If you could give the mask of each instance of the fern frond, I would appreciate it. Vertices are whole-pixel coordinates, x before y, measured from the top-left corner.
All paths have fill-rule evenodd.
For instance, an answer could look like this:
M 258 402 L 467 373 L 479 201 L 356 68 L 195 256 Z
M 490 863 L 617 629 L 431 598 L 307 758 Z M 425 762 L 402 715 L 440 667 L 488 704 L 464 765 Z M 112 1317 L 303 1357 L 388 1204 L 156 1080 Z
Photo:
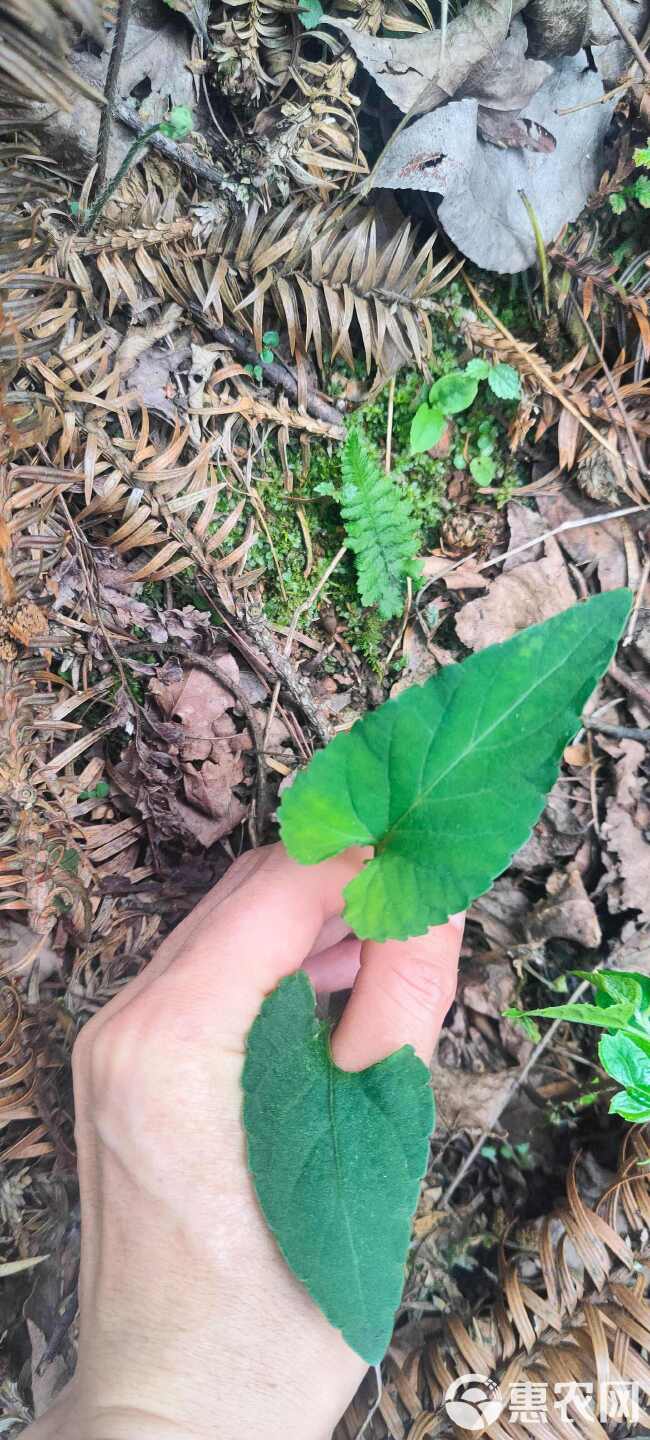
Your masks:
M 377 605 L 381 616 L 387 620 L 399 615 L 403 609 L 405 580 L 419 576 L 417 556 L 417 529 L 408 499 L 400 490 L 395 479 L 382 471 L 360 433 L 352 430 L 345 444 L 342 459 L 343 487 L 340 498 L 341 512 L 345 525 L 348 544 L 355 553 L 359 593 L 364 606 Z

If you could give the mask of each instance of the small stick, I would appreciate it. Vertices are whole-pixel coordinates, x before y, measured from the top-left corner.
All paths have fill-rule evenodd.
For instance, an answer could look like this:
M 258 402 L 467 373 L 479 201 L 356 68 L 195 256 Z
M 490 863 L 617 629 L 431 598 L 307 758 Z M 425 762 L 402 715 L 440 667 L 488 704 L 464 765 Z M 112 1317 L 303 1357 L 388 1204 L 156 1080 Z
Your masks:
M 597 734 L 600 733 L 618 739 L 635 739 L 648 744 L 650 740 L 650 728 L 641 728 L 605 723 L 597 720 L 589 719 L 583 721 L 584 728 Z
M 647 467 L 644 462 L 635 433 L 624 406 L 621 401 L 615 381 L 602 349 L 595 336 L 592 328 L 574 296 L 570 294 L 569 299 L 603 367 L 604 372 L 633 450 L 640 475 L 647 474 Z
M 612 20 L 620 34 L 627 44 L 647 78 L 650 79 L 650 63 L 639 45 L 637 40 L 622 17 L 612 0 L 602 0 L 603 7 Z
M 354 1440 L 362 1440 L 380 1404 L 383 1392 L 383 1384 L 380 1364 L 372 1367 L 375 1376 L 377 1392 L 376 1397 L 358 1431 Z
M 557 1018 L 537 1044 L 521 1072 L 515 1075 L 505 1091 L 497 1112 L 492 1121 L 492 1125 L 484 1129 L 461 1166 L 440 1203 L 440 1209 L 447 1209 L 451 1199 L 480 1153 L 483 1146 L 503 1112 L 514 1096 L 520 1085 L 524 1083 L 560 1026 L 564 1022 L 562 1018 Z M 583 980 L 570 998 L 572 1003 L 577 1001 L 589 986 L 591 980 Z M 603 968 L 598 965 L 595 969 Z
M 646 587 L 650 573 L 650 556 L 644 564 L 638 587 L 634 605 L 625 637 L 623 641 L 623 646 L 627 646 L 632 642 L 645 592 Z
M 124 51 L 128 26 L 132 9 L 133 0 L 121 0 L 105 83 L 105 105 L 101 113 L 96 156 L 97 169 L 95 179 L 96 192 L 100 195 L 105 186 L 107 173 L 108 154 L 118 78 Z
M 389 381 L 387 417 L 387 426 L 385 456 L 385 473 L 390 473 L 392 458 L 392 437 L 393 427 L 395 386 L 396 380 L 394 374 Z
M 285 655 L 289 656 L 300 615 L 306 612 L 313 604 L 329 578 L 342 559 L 348 548 L 347 544 L 343 544 L 332 559 L 308 598 L 299 605 L 294 612 L 289 627 L 284 649 Z

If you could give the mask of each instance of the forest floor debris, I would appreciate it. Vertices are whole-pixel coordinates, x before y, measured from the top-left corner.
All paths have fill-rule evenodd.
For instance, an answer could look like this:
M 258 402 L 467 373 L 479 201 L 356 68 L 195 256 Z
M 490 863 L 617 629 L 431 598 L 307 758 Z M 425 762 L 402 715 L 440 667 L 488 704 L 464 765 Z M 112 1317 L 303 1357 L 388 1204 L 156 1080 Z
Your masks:
M 628 1238 L 614 1240 L 612 1181 L 624 1126 L 606 1119 L 606 1090 L 589 1033 L 560 1025 L 540 1040 L 502 1016 L 506 1006 L 544 1004 L 576 987 L 572 972 L 601 962 L 650 974 L 648 758 L 650 336 L 643 183 L 650 110 L 642 65 L 621 44 L 608 6 L 572 7 L 584 43 L 591 32 L 604 80 L 555 50 L 558 6 L 529 4 L 510 29 L 500 0 L 489 11 L 501 51 L 491 93 L 472 2 L 450 23 L 444 75 L 438 69 L 437 7 L 333 4 L 325 41 L 285 8 L 238 5 L 133 0 L 107 153 L 109 179 L 134 138 L 177 102 L 193 106 L 196 128 L 186 148 L 155 138 L 86 236 L 78 222 L 92 195 L 96 135 L 116 9 L 70 0 L 58 7 L 87 28 L 66 30 L 47 3 L 51 31 L 31 36 L 0 6 L 8 46 L 27 45 L 31 76 L 4 98 L 1 123 L 0 753 L 0 1332 L 0 1423 L 11 1437 L 74 1366 L 78 1225 L 69 1058 L 77 1026 L 113 996 L 243 849 L 273 837 L 278 790 L 320 742 L 404 687 L 595 592 L 628 584 L 637 598 L 628 633 L 572 745 L 535 833 L 468 917 L 462 981 L 433 1065 L 441 1117 L 416 1224 L 407 1287 L 369 1440 L 444 1433 L 437 1389 L 425 1373 L 446 1311 L 457 1317 L 444 1354 L 469 1362 L 465 1325 L 485 1312 L 485 1354 L 499 1362 L 497 1300 L 505 1273 L 513 1353 L 529 1340 L 530 1312 L 550 1321 L 553 1298 L 538 1223 L 564 1195 L 567 1168 L 580 1149 L 579 1193 L 604 1197 L 611 1256 L 629 1269 Z M 541 102 L 554 72 L 613 96 L 580 114 L 607 137 L 601 160 L 579 176 L 570 226 L 528 184 L 543 236 L 540 250 L 520 199 L 502 206 L 510 240 L 536 267 L 509 283 L 467 265 L 446 241 L 448 207 L 476 234 L 487 229 L 467 200 L 481 166 L 543 168 L 561 149 Z M 421 579 L 407 578 L 403 614 L 388 623 L 362 602 L 341 516 L 341 439 L 357 423 L 407 499 L 418 528 Z M 432 383 L 475 359 L 514 367 L 522 396 L 513 402 L 482 391 L 429 453 L 409 453 L 411 419 Z M 631 1245 L 647 1243 L 648 1206 L 629 1168 L 648 1161 L 639 1135 L 625 1140 L 619 1188 Z M 584 1279 L 584 1294 L 625 1308 L 623 1281 L 603 1264 Z M 573 1241 L 605 1234 L 579 1204 L 571 1170 L 566 1221 Z M 410 61 L 390 105 L 382 65 L 407 47 Z M 615 7 L 642 44 L 647 15 L 640 2 Z M 375 170 L 378 143 L 409 109 L 414 116 Z M 352 1440 L 367 1415 L 360 1397 L 341 1426 L 341 1440 Z M 446 197 L 430 153 L 448 136 Z M 482 455 L 494 462 L 490 484 L 477 484 L 470 465 Z M 563 1296 L 558 1334 L 573 1325 Z M 635 1319 L 647 1327 L 647 1301 L 639 1297 Z M 529 1266 L 520 1293 L 515 1260 Z M 495 124 L 509 149 L 493 148 Z

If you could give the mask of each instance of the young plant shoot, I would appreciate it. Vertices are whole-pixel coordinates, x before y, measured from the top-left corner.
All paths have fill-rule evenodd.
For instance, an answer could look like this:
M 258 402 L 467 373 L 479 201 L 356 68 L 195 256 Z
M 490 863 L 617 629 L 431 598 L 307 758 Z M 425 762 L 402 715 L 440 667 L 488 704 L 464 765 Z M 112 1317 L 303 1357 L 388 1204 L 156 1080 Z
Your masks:
M 338 735 L 298 776 L 281 801 L 280 830 L 289 853 L 299 862 L 312 865 L 355 845 L 371 846 L 375 853 L 345 891 L 345 918 L 359 938 L 403 940 L 443 923 L 487 889 L 526 840 L 557 777 L 564 748 L 578 730 L 583 706 L 608 666 L 630 610 L 631 592 L 622 589 L 595 597 L 440 672 L 421 687 L 414 686 Z M 340 1071 L 331 1060 L 328 1027 L 316 1020 L 310 982 L 300 973 L 286 978 L 266 1001 L 250 1032 L 244 1072 L 244 1115 L 251 1171 L 261 1207 L 286 1260 L 325 1314 L 369 1365 L 379 1361 L 391 1337 L 394 1312 L 400 1300 L 411 1216 L 426 1166 L 433 1110 L 427 1067 L 407 1047 L 359 1074 Z M 628 997 L 623 1031 L 612 1008 L 601 1023 L 628 1039 L 634 1002 Z M 633 1082 L 634 1094 L 650 1080 L 644 1068 Z

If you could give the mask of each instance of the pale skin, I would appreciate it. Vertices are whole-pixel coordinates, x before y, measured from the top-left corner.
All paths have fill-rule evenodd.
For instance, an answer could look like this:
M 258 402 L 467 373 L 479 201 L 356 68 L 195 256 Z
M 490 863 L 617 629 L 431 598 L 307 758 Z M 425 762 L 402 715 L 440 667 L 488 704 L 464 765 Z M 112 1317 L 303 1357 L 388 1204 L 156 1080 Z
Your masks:
M 162 945 L 149 966 L 83 1029 L 73 1055 L 82 1212 L 81 1321 L 78 1367 L 74 1379 L 49 1412 L 28 1428 L 24 1440 L 233 1440 L 244 1435 L 264 1435 L 265 1440 L 327 1440 L 367 1369 L 288 1271 L 258 1209 L 248 1173 L 241 1119 L 241 1075 L 247 1034 L 263 999 L 279 980 L 304 964 L 319 991 L 354 987 L 332 1041 L 333 1058 L 343 1069 L 362 1069 L 407 1043 L 428 1063 L 455 989 L 463 916 L 410 942 L 359 945 L 342 922 L 342 889 L 363 864 L 363 852 L 352 851 L 318 866 L 301 868 L 278 845 L 243 856 Z

